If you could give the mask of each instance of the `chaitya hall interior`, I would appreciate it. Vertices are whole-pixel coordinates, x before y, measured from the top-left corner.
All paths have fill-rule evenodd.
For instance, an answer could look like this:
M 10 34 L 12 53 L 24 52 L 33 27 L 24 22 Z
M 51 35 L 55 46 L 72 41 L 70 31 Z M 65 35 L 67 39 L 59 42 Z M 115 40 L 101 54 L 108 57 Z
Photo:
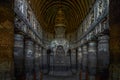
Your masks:
M 0 80 L 120 80 L 120 10 L 119 8 L 120 4 L 120 0 L 0 0 Z

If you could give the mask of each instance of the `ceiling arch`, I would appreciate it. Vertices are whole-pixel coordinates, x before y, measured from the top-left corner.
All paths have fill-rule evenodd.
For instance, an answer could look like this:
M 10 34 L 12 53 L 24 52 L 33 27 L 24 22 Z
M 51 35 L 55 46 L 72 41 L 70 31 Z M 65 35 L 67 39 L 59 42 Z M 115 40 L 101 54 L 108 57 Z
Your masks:
M 89 11 L 95 0 L 29 0 L 30 2 L 30 4 L 35 14 L 43 29 L 48 32 L 53 33 L 54 33 L 55 17 L 57 12 L 59 8 L 59 5 L 63 6 L 62 7 L 63 12 L 64 12 L 67 23 L 66 28 L 66 33 L 70 33 L 74 31 L 78 28 L 80 24 L 83 20 Z

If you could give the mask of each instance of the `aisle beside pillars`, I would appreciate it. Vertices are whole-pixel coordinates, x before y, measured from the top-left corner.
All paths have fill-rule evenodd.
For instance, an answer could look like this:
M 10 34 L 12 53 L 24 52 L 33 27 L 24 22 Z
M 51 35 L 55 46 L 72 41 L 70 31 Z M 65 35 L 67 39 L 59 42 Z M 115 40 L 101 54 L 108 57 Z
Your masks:
M 83 44 L 82 49 L 82 67 L 81 80 L 86 80 L 87 78 L 87 59 L 88 53 L 87 48 L 87 44 L 85 44 L 87 43 Z
M 105 34 L 103 34 L 99 36 L 98 39 L 98 56 L 97 54 L 98 60 L 98 71 L 97 71 L 99 76 L 99 80 L 108 80 L 108 73 L 109 59 L 109 36 Z
M 88 43 L 88 66 L 89 64 L 88 69 L 88 76 L 89 74 L 88 80 L 96 80 L 96 72 L 97 58 L 97 44 L 95 40 L 90 40 Z
M 33 41 L 30 39 L 26 39 L 25 42 L 25 76 L 26 76 L 25 80 L 33 80 L 34 76 L 33 78 L 34 68 L 34 56 L 33 45 Z
M 15 74 L 16 80 L 23 80 L 24 76 L 24 36 L 21 34 L 15 34 L 14 37 L 14 58 L 15 70 Z

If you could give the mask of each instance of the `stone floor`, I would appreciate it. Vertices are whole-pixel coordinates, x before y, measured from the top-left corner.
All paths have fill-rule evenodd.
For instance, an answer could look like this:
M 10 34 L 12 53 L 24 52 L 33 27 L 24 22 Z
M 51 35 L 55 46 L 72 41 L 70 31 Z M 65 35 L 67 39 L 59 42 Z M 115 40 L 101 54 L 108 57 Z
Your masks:
M 51 71 L 50 70 L 49 75 L 56 76 L 72 76 L 73 75 L 71 71 Z
M 43 78 L 43 80 L 79 80 L 79 76 L 78 75 L 66 76 L 54 76 L 48 75 L 44 75 Z

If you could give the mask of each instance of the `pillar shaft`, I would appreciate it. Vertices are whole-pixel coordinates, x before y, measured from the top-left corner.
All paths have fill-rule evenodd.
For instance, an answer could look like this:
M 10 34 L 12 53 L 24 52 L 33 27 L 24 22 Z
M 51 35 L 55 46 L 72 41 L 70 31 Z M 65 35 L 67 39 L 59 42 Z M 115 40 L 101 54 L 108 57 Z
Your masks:
M 43 56 L 42 55 L 43 58 L 43 72 L 46 73 L 47 73 L 47 53 L 45 48 L 43 48 L 43 54 L 42 52 Z
M 39 54 L 39 47 L 36 43 L 35 48 L 35 75 L 34 73 L 35 77 L 35 80 L 40 80 L 40 62 L 38 61 L 40 61 L 39 57 L 40 59 Z
M 108 75 L 105 74 L 108 74 L 108 70 L 109 60 L 109 36 L 107 35 L 103 35 L 99 37 L 98 40 L 99 40 L 98 43 L 98 74 L 101 76 L 102 80 L 106 80 L 106 79 Z
M 19 80 L 23 79 L 24 73 L 24 43 L 23 39 L 24 41 L 24 36 L 20 34 L 15 34 L 14 39 L 14 57 L 15 71 L 15 76 L 17 80 Z
M 96 42 L 94 41 L 90 41 L 88 45 L 89 46 L 88 49 L 88 66 L 89 64 L 88 68 L 89 76 L 89 80 L 95 80 L 96 72 L 97 58 L 96 54 L 97 52 Z
M 40 57 L 39 61 L 40 65 L 40 80 L 43 80 L 43 76 L 42 65 L 43 62 L 42 61 L 43 56 L 42 55 L 42 47 L 40 45 L 39 49 L 39 53 Z
M 82 57 L 82 50 L 80 46 L 78 49 L 78 65 L 79 63 L 78 67 L 80 68 L 77 69 L 81 69 Z
M 83 45 L 83 46 L 82 50 L 83 48 L 82 53 L 83 51 L 82 56 L 82 67 L 81 80 L 86 80 L 87 68 L 87 56 L 88 54 L 87 49 L 87 45 L 85 45 L 87 44 Z
M 34 66 L 34 56 L 33 45 L 33 41 L 32 41 L 28 39 L 25 41 L 25 68 L 26 80 L 33 80 Z

